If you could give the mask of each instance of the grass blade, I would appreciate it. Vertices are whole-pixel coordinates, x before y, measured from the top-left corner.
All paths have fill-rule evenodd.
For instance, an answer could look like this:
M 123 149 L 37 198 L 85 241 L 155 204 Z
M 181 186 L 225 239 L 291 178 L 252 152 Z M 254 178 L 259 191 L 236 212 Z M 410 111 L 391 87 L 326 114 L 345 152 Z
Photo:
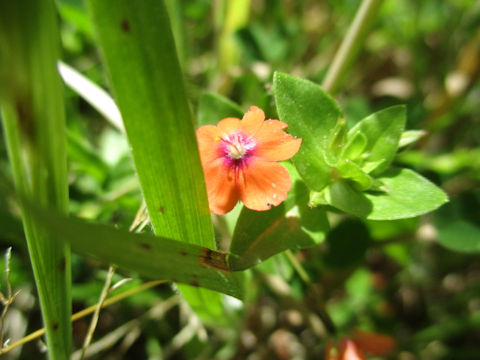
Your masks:
M 68 191 L 66 162 L 64 106 L 61 80 L 57 72 L 56 63 L 59 56 L 59 36 L 56 15 L 53 1 L 23 0 L 21 1 L 1 1 L 0 6 L 0 99 L 2 107 L 2 117 L 8 152 L 17 191 L 34 203 L 55 208 L 61 212 L 66 212 L 68 205 Z M 37 224 L 28 209 L 23 209 L 22 214 L 25 232 L 46 331 L 49 359 L 67 359 L 70 355 L 71 332 L 70 267 L 69 250 L 66 244 L 53 241 Z
M 199 158 L 191 115 L 164 1 L 150 0 L 139 2 L 108 0 L 88 2 L 118 105 L 120 109 L 149 213 L 156 235 L 162 236 L 211 248 L 215 248 L 213 228 L 211 223 L 202 171 Z M 204 290 L 182 287 L 183 296 L 204 320 L 217 321 L 222 312 L 220 295 Z
M 112 98 L 104 90 L 70 66 L 62 62 L 58 62 L 58 69 L 60 74 L 67 85 L 89 103 L 107 119 L 115 127 L 122 132 L 124 132 L 123 123 L 120 112 Z
M 94 257 L 106 263 L 114 264 L 124 269 L 136 272 L 151 279 L 164 279 L 211 289 L 239 298 L 243 298 L 243 287 L 240 274 L 231 272 L 227 264 L 227 254 L 215 251 L 196 245 L 173 240 L 165 237 L 160 238 L 147 233 L 135 233 L 105 225 L 91 223 L 75 218 L 62 216 L 54 212 L 30 206 L 35 217 L 51 236 L 59 241 L 67 241 L 72 245 L 72 250 L 81 254 Z

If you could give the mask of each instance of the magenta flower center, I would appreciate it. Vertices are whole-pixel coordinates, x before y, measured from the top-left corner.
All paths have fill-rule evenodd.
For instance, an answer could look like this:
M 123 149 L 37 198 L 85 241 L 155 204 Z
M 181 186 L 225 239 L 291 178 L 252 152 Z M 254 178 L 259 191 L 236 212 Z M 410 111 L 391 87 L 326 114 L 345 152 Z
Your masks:
M 221 150 L 225 159 L 229 165 L 240 165 L 244 163 L 252 154 L 256 146 L 255 140 L 240 133 L 234 133 L 236 134 L 231 134 L 225 137 L 221 138 L 222 144 Z

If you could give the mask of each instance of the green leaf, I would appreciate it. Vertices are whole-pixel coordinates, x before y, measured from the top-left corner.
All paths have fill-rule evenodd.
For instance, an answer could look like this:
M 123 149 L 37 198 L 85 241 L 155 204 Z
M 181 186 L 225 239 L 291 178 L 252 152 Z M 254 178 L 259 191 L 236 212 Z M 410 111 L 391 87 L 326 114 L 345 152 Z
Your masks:
M 254 211 L 244 207 L 239 217 L 232 241 L 231 254 L 229 261 L 230 267 L 234 270 L 242 270 L 253 266 L 278 253 L 288 249 L 297 247 L 297 244 L 310 244 L 308 236 L 300 231 L 299 219 L 294 217 L 285 217 L 285 205 L 282 204 L 272 209 L 264 212 Z
M 135 233 L 101 224 L 89 223 L 77 218 L 62 216 L 55 212 L 37 208 L 27 204 L 25 205 L 30 207 L 39 224 L 46 229 L 51 236 L 59 241 L 68 241 L 74 251 L 84 255 L 90 256 L 110 264 L 114 264 L 123 269 L 135 272 L 152 279 L 164 279 L 192 285 L 196 287 L 203 287 L 218 291 L 242 300 L 243 296 L 242 274 L 232 273 L 229 269 L 227 263 L 227 254 L 214 251 L 204 247 L 146 233 Z
M 60 14 L 63 20 L 90 37 L 93 37 L 93 31 L 91 22 L 89 20 L 83 1 L 59 0 L 56 3 Z
M 343 159 L 356 160 L 364 151 L 367 145 L 367 138 L 364 134 L 360 132 L 356 132 L 353 136 L 349 136 L 347 141 L 343 148 L 341 155 L 342 160 Z
M 359 122 L 350 130 L 347 136 L 347 143 L 353 143 L 359 132 L 365 135 L 367 142 L 364 147 L 362 156 L 359 164 L 367 173 L 374 172 L 374 175 L 379 174 L 389 166 L 393 159 L 397 151 L 400 139 L 405 126 L 406 118 L 406 111 L 405 106 L 393 106 L 370 115 Z
M 280 120 L 289 125 L 289 132 L 293 135 L 302 139 L 302 145 L 299 151 L 293 159 L 294 164 L 306 183 L 311 189 L 321 191 L 330 181 L 330 169 L 325 160 L 325 152 L 330 152 L 329 147 L 337 121 L 343 117 L 342 111 L 331 97 L 319 86 L 309 81 L 281 73 L 274 73 L 274 94 Z
M 294 193 L 296 205 L 287 213 L 287 216 L 297 216 L 301 222 L 299 224 L 302 231 L 309 236 L 309 241 L 304 243 L 298 243 L 296 248 L 301 248 L 310 247 L 319 244 L 324 240 L 329 228 L 329 223 L 327 218 L 325 208 L 312 208 L 309 204 L 309 190 L 305 184 L 301 181 L 297 181 L 294 186 Z
M 323 153 L 326 163 L 330 166 L 335 167 L 338 163 L 345 141 L 347 133 L 347 124 L 346 119 L 342 118 L 337 121 L 334 129 L 330 134 L 328 151 L 326 151 Z
M 372 203 L 367 199 L 366 194 L 354 188 L 349 181 L 341 180 L 330 185 L 324 192 L 324 196 L 325 202 L 345 212 L 365 219 L 372 211 Z
M 427 134 L 427 132 L 423 130 L 409 130 L 403 132 L 399 143 L 399 148 L 401 148 L 405 147 L 414 143 Z
M 71 67 L 60 61 L 58 63 L 58 68 L 59 72 L 66 84 L 68 86 L 98 111 L 115 127 L 122 132 L 124 132 L 123 122 L 118 108 L 112 98 L 101 88 L 93 82 Z
M 163 1 L 151 0 L 138 2 L 111 0 L 101 1 L 89 0 L 88 4 L 100 42 L 118 106 L 122 114 L 126 131 L 131 147 L 136 168 L 149 213 L 155 232 L 158 236 L 193 243 L 214 249 L 215 245 L 207 198 L 194 130 L 194 123 L 191 115 L 167 13 Z M 188 302 L 203 319 L 213 323 L 222 317 L 222 302 L 220 294 L 182 286 L 181 291 Z
M 255 211 L 243 208 L 237 221 L 230 249 L 231 255 L 229 260 L 232 270 L 241 270 L 252 266 L 284 250 L 311 247 L 323 241 L 329 226 L 324 208 L 317 208 L 313 209 L 308 206 L 309 191 L 305 184 L 301 181 L 298 174 L 291 164 L 283 163 L 292 176 L 293 187 L 284 203 L 267 211 Z
M 60 55 L 60 40 L 54 1 L 28 0 L 30 1 L 0 1 L 0 104 L 2 108 L 2 122 L 16 191 L 36 204 L 52 207 L 62 212 L 68 212 L 68 189 L 66 160 L 64 100 L 61 80 L 57 72 L 56 63 Z M 69 359 L 71 343 L 70 251 L 66 244 L 54 242 L 39 226 L 28 209 L 22 209 L 22 219 L 45 328 L 49 359 Z
M 466 253 L 480 253 L 480 229 L 476 212 L 478 208 L 478 195 L 476 196 L 475 192 L 468 192 L 452 200 L 453 201 L 435 213 L 433 221 L 438 231 L 438 239 L 439 243 L 450 250 Z
M 242 118 L 244 113 L 240 107 L 232 101 L 221 95 L 212 92 L 208 92 L 200 95 L 198 106 L 198 125 L 200 126 L 208 124 L 215 125 L 221 120 L 228 117 Z
M 438 238 L 439 243 L 451 250 L 466 253 L 480 253 L 480 227 L 476 226 L 472 223 L 461 219 L 441 225 L 439 223 L 438 229 L 439 233 Z
M 81 173 L 86 173 L 94 178 L 99 182 L 104 182 L 108 168 L 108 166 L 94 149 L 93 149 L 78 136 L 72 132 L 67 131 L 67 153 L 70 160 L 71 166 L 75 166 L 79 168 L 78 171 Z
M 319 193 L 312 193 L 310 202 L 312 206 L 323 204 L 328 204 L 353 215 L 371 220 L 390 220 L 408 218 L 418 216 L 434 210 L 449 200 L 446 195 L 440 188 L 410 169 L 391 169 L 375 180 L 380 184 L 381 191 L 372 191 L 362 192 L 354 187 L 352 183 L 344 180 L 336 181 L 323 191 Z
M 438 187 L 414 171 L 407 169 L 390 169 L 377 179 L 387 191 L 383 193 L 365 193 L 366 198 L 372 203 L 373 207 L 367 218 L 373 220 L 389 220 L 406 218 L 418 216 L 434 210 L 448 201 L 447 195 Z
M 372 178 L 360 168 L 357 164 L 347 159 L 337 165 L 336 168 L 340 173 L 341 177 L 344 179 L 349 179 L 355 182 L 359 190 L 367 190 L 371 188 L 374 184 L 374 179 Z

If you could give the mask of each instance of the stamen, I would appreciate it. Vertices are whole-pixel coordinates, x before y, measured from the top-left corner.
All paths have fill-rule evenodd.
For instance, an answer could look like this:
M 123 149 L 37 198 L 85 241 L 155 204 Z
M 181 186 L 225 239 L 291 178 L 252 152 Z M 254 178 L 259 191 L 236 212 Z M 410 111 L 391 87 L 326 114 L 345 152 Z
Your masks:
M 224 150 L 226 156 L 232 159 L 237 160 L 243 159 L 247 155 L 252 151 L 255 146 L 255 142 L 251 138 L 246 138 L 241 134 L 235 134 L 224 138 L 220 138 L 222 142 L 226 145 Z

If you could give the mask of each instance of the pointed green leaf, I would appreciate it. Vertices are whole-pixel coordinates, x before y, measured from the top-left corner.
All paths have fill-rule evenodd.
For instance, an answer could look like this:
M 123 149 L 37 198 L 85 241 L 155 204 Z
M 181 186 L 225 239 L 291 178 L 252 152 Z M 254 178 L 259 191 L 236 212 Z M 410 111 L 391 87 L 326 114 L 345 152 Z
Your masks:
M 98 35 L 118 106 L 122 114 L 126 131 L 131 147 L 136 168 L 155 233 L 160 236 L 193 243 L 211 248 L 215 247 L 213 229 L 210 218 L 204 181 L 194 131 L 194 123 L 191 115 L 166 9 L 163 1 L 149 0 L 139 2 L 111 0 L 99 1 L 91 0 L 87 2 L 93 18 L 94 26 Z M 222 314 L 221 295 L 203 290 L 182 287 L 181 292 L 199 314 L 204 314 L 203 319 L 213 322 Z
M 301 232 L 298 218 L 284 216 L 285 208 L 283 204 L 265 212 L 258 212 L 244 208 L 240 214 L 234 234 L 234 241 L 232 241 L 231 255 L 229 259 L 229 264 L 233 270 L 242 270 L 251 267 L 276 254 L 290 248 L 294 248 L 299 244 L 309 243 L 309 239 L 307 235 Z
M 375 220 L 389 220 L 407 218 L 418 216 L 434 210 L 448 201 L 447 195 L 438 187 L 414 171 L 407 169 L 390 169 L 377 179 L 387 191 L 383 193 L 365 193 L 366 198 L 372 203 L 373 207 L 372 212 L 368 214 L 368 219 Z
M 423 130 L 409 130 L 403 132 L 399 143 L 399 148 L 401 148 L 405 147 L 414 143 L 427 134 L 427 132 Z
M 330 185 L 325 191 L 324 197 L 325 197 L 327 203 L 345 212 L 365 219 L 372 211 L 372 203 L 367 199 L 366 194 L 354 188 L 354 186 L 349 181 L 341 180 Z
M 374 183 L 374 179 L 366 173 L 354 162 L 347 159 L 337 164 L 336 168 L 340 173 L 341 177 L 345 179 L 349 179 L 355 182 L 358 189 L 363 191 L 371 188 Z
M 367 145 L 367 138 L 364 134 L 360 132 L 356 132 L 353 136 L 349 136 L 347 141 L 342 150 L 341 157 L 342 159 L 346 159 L 355 160 L 363 153 Z
M 153 279 L 164 279 L 192 285 L 196 287 L 203 287 L 221 292 L 239 299 L 243 299 L 243 286 L 240 274 L 230 272 L 227 263 L 227 254 L 215 251 L 196 245 L 173 240 L 165 237 L 157 237 L 151 234 L 139 234 L 101 224 L 90 223 L 76 218 L 63 216 L 51 211 L 33 208 L 33 212 L 40 225 L 46 229 L 50 235 L 60 241 L 68 241 L 71 245 L 73 251 L 96 258 L 106 263 L 113 264 L 123 269 L 136 272 L 141 275 Z
M 362 192 L 356 189 L 350 182 L 343 180 L 335 182 L 322 192 L 313 194 L 311 201 L 312 205 L 323 204 L 328 204 L 353 215 L 371 220 L 390 220 L 408 218 L 418 216 L 434 210 L 449 200 L 446 195 L 440 188 L 410 169 L 391 169 L 375 180 L 381 185 L 381 191 L 370 191 Z
M 379 174 L 388 167 L 396 154 L 401 136 L 405 126 L 406 118 L 406 111 L 405 106 L 393 106 L 370 115 L 355 125 L 349 132 L 347 136 L 347 143 L 352 142 L 359 132 L 366 136 L 367 142 L 363 150 L 362 159 L 359 163 L 365 171 L 369 173 L 373 171 L 375 174 Z M 377 164 L 374 166 L 369 166 L 372 164 Z
M 302 139 L 302 145 L 299 151 L 293 159 L 294 164 L 305 181 L 310 188 L 318 191 L 325 187 L 330 181 L 330 169 L 325 160 L 325 154 L 329 149 L 330 142 L 338 119 L 343 117 L 342 111 L 331 97 L 319 86 L 309 81 L 281 73 L 274 73 L 274 94 L 280 120 L 289 125 L 289 132 L 293 135 Z
M 221 95 L 212 92 L 208 92 L 200 95 L 198 106 L 198 126 L 210 124 L 215 125 L 221 120 L 228 117 L 242 118 L 244 112 L 242 110 L 236 103 Z
M 293 186 L 285 202 L 269 211 L 253 211 L 244 207 L 237 221 L 230 250 L 231 254 L 229 260 L 232 270 L 241 270 L 252 266 L 284 250 L 311 247 L 323 241 L 329 226 L 324 208 L 311 209 L 308 205 L 309 190 L 301 180 L 299 175 L 291 164 L 283 163 L 292 176 Z

